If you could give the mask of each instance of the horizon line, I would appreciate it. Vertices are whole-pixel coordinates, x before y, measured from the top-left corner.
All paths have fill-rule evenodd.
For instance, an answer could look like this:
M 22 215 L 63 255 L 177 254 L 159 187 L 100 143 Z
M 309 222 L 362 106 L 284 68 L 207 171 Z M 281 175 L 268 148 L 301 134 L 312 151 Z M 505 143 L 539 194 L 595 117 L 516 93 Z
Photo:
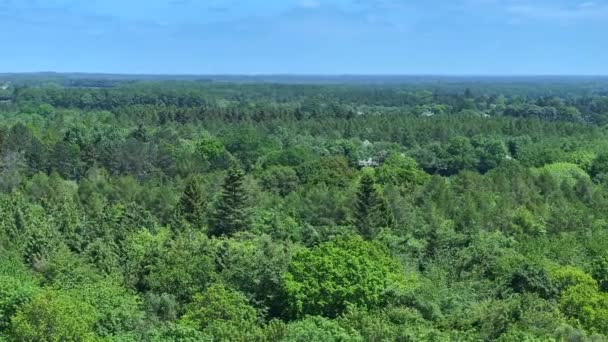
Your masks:
M 608 77 L 608 74 L 570 74 L 566 73 L 562 74 L 557 73 L 523 74 L 479 73 L 399 73 L 271 73 L 174 73 L 147 73 L 135 72 L 131 73 L 115 72 L 77 71 L 0 71 L 0 75 L 30 75 L 43 74 L 66 75 L 90 75 L 123 76 L 163 76 L 190 77 L 194 76 L 213 77 L 291 77 L 295 76 L 298 77 L 599 77 Z

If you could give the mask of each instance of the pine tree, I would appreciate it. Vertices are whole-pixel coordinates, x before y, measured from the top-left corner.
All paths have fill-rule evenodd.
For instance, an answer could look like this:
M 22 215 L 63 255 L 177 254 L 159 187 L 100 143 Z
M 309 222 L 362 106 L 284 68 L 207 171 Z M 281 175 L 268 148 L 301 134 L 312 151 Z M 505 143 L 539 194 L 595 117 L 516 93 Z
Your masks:
M 378 193 L 380 201 L 377 208 L 375 212 L 376 215 L 375 220 L 379 227 L 385 227 L 389 228 L 393 227 L 395 223 L 395 219 L 393 213 L 389 207 L 388 201 L 386 199 L 382 194 Z
M 386 201 L 377 189 L 373 175 L 365 172 L 361 179 L 357 196 L 355 215 L 356 217 L 356 225 L 361 235 L 368 239 L 372 239 L 377 232 L 377 228 L 390 227 L 393 223 L 393 218 Z
M 206 205 L 206 201 L 204 196 L 204 192 L 198 177 L 191 177 L 188 181 L 179 202 L 179 213 L 189 222 L 196 227 L 199 228 L 203 225 Z
M 247 194 L 243 184 L 244 176 L 244 172 L 233 162 L 224 181 L 220 197 L 211 224 L 211 229 L 210 234 L 214 236 L 231 235 L 237 232 L 247 230 L 250 224 L 249 217 L 249 206 Z

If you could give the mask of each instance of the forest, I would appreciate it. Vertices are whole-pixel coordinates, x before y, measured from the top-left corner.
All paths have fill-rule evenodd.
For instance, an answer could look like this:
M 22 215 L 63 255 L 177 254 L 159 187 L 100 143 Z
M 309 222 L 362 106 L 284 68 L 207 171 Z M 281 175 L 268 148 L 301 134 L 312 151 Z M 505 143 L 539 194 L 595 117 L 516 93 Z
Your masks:
M 17 76 L 0 74 L 0 341 L 178 341 L 608 341 L 608 79 L 521 79 L 335 80 L 177 79 L 129 79 L 105 77 Z

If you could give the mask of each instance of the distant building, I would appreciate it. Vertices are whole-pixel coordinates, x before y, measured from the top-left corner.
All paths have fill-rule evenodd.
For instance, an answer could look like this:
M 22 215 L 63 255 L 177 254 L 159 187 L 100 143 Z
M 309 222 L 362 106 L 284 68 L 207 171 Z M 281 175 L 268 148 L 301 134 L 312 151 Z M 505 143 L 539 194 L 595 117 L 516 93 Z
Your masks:
M 1 90 L 7 90 L 9 88 L 9 84 L 7 83 L 5 84 L 4 84 L 1 86 L 0 87 Z
M 375 167 L 379 166 L 379 163 L 371 158 L 369 158 L 367 159 L 359 160 L 357 164 L 361 167 Z

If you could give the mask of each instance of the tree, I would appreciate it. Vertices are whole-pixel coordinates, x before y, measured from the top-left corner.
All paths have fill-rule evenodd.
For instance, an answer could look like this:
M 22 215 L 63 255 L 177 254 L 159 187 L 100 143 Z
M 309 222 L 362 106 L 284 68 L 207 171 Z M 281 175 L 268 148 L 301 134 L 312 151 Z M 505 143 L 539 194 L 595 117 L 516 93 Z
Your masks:
M 10 152 L 0 155 L 0 191 L 9 193 L 13 191 L 21 182 L 25 173 L 26 165 L 22 154 L 15 152 Z
M 265 170 L 261 177 L 261 185 L 267 190 L 278 194 L 282 196 L 286 196 L 297 188 L 299 181 L 297 174 L 293 168 L 286 166 L 271 166 L 269 169 Z
M 268 236 L 256 237 L 247 234 L 236 238 L 212 240 L 218 243 L 216 259 L 216 267 L 223 282 L 247 296 L 255 307 L 266 313 L 269 317 L 277 317 L 282 314 L 283 304 L 281 293 L 282 284 L 281 277 L 286 272 L 291 257 L 295 252 L 296 248 L 292 245 L 275 242 Z
M 391 226 L 393 220 L 392 215 L 388 209 L 386 201 L 382 195 L 377 189 L 373 175 L 369 172 L 365 172 L 360 181 L 355 207 L 356 225 L 361 235 L 368 239 L 373 239 L 379 228 Z
M 65 141 L 59 141 L 54 147 L 51 154 L 51 166 L 64 177 L 70 179 L 80 179 L 83 164 L 81 158 L 81 151 L 79 146 Z
M 10 128 L 9 134 L 5 142 L 5 148 L 10 151 L 18 152 L 22 152 L 27 150 L 31 142 L 33 136 L 30 128 L 26 126 L 21 123 L 17 123 Z
M 132 131 L 129 136 L 139 141 L 143 142 L 147 142 L 149 139 L 148 133 L 146 127 L 141 123 L 139 124 L 138 124 L 137 128 Z
M 603 334 L 608 334 L 608 325 L 605 324 L 608 320 L 608 294 L 598 291 L 597 285 L 579 284 L 568 288 L 563 292 L 560 301 L 560 308 L 565 315 L 577 319 L 588 331 Z
M 498 139 L 483 137 L 478 137 L 472 141 L 479 159 L 479 164 L 477 168 L 480 173 L 484 173 L 498 166 L 502 161 L 506 159 L 507 153 L 507 149 L 504 143 Z
M 11 318 L 20 307 L 29 302 L 39 289 L 37 280 L 26 268 L 19 260 L 16 256 L 8 255 L 4 252 L 0 268 L 0 336 L 11 327 Z
M 253 337 L 261 332 L 257 325 L 257 313 L 255 309 L 249 305 L 248 301 L 242 294 L 226 287 L 220 284 L 214 284 L 205 290 L 203 293 L 195 295 L 192 303 L 186 307 L 186 311 L 179 323 L 183 326 L 197 329 L 204 332 L 209 337 L 209 340 L 219 340 L 223 341 L 236 340 L 244 341 L 253 340 L 259 340 Z
M 599 155 L 593 160 L 593 161 L 590 168 L 590 175 L 595 178 L 599 178 L 600 176 L 608 174 L 608 153 L 603 153 Z
M 250 219 L 248 197 L 243 184 L 245 173 L 233 162 L 224 181 L 222 188 L 220 197 L 217 204 L 215 212 L 212 218 L 210 234 L 213 236 L 232 235 L 237 232 L 247 230 L 250 225 Z
M 414 186 L 423 184 L 430 179 L 430 176 L 420 169 L 417 162 L 413 159 L 399 154 L 393 154 L 386 159 L 380 168 L 376 171 L 377 179 L 380 184 L 392 184 L 409 188 Z
M 348 341 L 357 342 L 363 341 L 363 338 L 353 329 L 346 329 L 334 320 L 331 320 L 323 317 L 315 316 L 311 316 L 299 321 L 294 322 L 286 326 L 285 336 L 281 337 L 281 341 L 288 342 L 336 342 L 340 341 L 344 342 Z
M 206 208 L 206 200 L 200 180 L 198 177 L 191 177 L 188 181 L 179 202 L 179 212 L 185 219 L 199 229 L 203 225 Z
M 478 160 L 473 146 L 468 138 L 460 136 L 451 139 L 446 149 L 448 155 L 447 157 L 448 175 L 455 174 L 463 170 L 471 170 L 475 168 L 478 163 Z
M 218 320 L 223 320 L 235 322 L 255 322 L 257 319 L 256 312 L 247 302 L 246 298 L 240 293 L 219 284 L 213 284 L 202 293 L 195 295 L 192 303 L 186 308 L 186 312 L 182 318 L 184 324 L 193 326 L 203 331 L 212 322 Z
M 594 278 L 598 281 L 599 287 L 601 291 L 608 292 L 608 253 L 600 256 L 594 260 L 593 265 L 593 274 Z
M 312 249 L 305 249 L 296 254 L 290 264 L 284 280 L 288 314 L 293 317 L 303 317 L 307 315 L 319 315 L 332 318 L 338 316 L 351 306 L 374 309 L 385 305 L 390 297 L 389 292 L 398 291 L 408 287 L 408 280 L 402 266 L 395 260 L 390 257 L 385 249 L 375 243 L 365 241 L 357 236 L 338 239 L 324 243 Z
M 66 293 L 48 289 L 39 293 L 13 316 L 12 323 L 12 336 L 15 341 L 64 341 L 68 342 L 89 341 L 97 339 L 92 329 L 97 318 L 94 306 L 82 302 Z

